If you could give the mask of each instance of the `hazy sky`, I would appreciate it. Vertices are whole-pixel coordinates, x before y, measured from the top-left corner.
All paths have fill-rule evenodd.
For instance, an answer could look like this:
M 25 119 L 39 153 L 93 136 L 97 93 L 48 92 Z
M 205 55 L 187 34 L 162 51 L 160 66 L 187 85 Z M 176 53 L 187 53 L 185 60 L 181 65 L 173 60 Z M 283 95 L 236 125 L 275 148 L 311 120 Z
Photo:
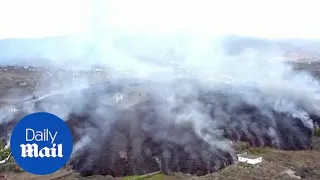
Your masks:
M 51 36 L 66 34 L 83 33 L 91 27 L 103 27 L 126 31 L 133 33 L 154 34 L 183 33 L 187 34 L 208 35 L 231 34 L 247 35 L 271 38 L 320 38 L 320 26 L 318 20 L 320 16 L 319 6 L 316 0 L 221 0 L 217 1 L 211 0 L 0 0 L 0 38 L 34 37 Z

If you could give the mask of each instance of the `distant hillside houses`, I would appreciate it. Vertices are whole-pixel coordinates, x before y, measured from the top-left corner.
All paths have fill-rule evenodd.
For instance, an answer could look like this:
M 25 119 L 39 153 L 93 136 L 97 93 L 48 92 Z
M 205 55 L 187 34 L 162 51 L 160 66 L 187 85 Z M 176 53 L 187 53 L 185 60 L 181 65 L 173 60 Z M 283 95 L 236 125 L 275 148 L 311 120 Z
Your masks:
M 287 52 L 286 54 L 285 52 L 285 57 L 289 59 L 289 60 L 301 62 L 309 62 L 307 61 L 311 62 L 320 60 L 320 57 L 309 56 L 307 55 L 302 54 L 295 52 Z

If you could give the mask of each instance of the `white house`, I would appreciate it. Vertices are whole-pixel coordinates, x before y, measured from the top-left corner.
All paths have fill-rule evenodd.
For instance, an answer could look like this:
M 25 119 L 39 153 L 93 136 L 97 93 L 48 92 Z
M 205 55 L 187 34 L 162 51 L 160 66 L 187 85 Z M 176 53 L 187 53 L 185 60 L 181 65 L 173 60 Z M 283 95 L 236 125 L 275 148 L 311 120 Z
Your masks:
M 239 154 L 237 155 L 238 157 L 238 161 L 241 162 L 245 162 L 249 164 L 253 164 L 251 165 L 255 164 L 263 162 L 262 161 L 262 157 L 253 155 L 243 154 Z

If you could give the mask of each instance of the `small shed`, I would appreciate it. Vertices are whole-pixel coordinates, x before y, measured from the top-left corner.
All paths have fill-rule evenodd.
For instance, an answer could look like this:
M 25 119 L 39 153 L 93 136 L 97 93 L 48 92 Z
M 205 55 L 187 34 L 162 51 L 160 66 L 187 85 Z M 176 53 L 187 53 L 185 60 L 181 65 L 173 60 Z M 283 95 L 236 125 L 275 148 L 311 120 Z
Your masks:
M 262 161 L 262 157 L 260 156 L 251 155 L 247 154 L 239 154 L 237 155 L 238 157 L 238 161 L 241 162 L 245 162 L 249 164 L 253 164 L 251 165 L 255 164 L 263 162 Z

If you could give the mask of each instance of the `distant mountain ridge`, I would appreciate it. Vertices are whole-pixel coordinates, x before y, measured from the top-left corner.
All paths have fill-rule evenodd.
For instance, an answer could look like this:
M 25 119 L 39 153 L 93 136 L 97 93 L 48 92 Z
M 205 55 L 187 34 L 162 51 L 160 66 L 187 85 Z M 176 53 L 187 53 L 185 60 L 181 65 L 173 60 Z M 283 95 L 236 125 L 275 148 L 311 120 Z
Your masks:
M 92 45 L 90 41 L 80 36 L 62 36 L 58 37 L 49 37 L 33 39 L 6 39 L 0 40 L 0 64 L 12 65 L 17 64 L 22 64 L 31 65 L 35 64 L 40 65 L 45 65 L 49 63 L 48 60 L 62 59 L 66 59 L 70 60 L 79 58 L 84 59 L 92 54 Z M 223 39 L 223 46 L 228 54 L 237 54 L 248 48 L 268 52 L 282 51 L 289 60 L 298 61 L 315 61 L 320 60 L 320 40 L 298 39 L 277 40 L 240 36 L 228 36 Z
M 0 40 L 0 64 L 6 64 L 13 65 L 17 63 L 25 64 L 29 65 L 36 64 L 47 64 L 49 60 L 53 60 L 56 58 L 76 58 L 83 55 L 85 51 L 87 45 L 83 38 L 75 36 L 62 36 L 58 37 L 48 37 L 31 39 L 6 39 Z
M 297 61 L 316 61 L 320 60 L 320 40 L 316 39 L 315 40 L 309 39 L 293 39 L 277 40 L 273 40 L 258 38 L 247 37 L 235 36 L 231 36 L 226 38 L 227 45 L 225 47 L 234 53 L 234 51 L 239 52 L 247 48 L 257 49 L 269 51 L 275 51 L 279 50 L 284 53 L 286 58 L 290 60 Z

